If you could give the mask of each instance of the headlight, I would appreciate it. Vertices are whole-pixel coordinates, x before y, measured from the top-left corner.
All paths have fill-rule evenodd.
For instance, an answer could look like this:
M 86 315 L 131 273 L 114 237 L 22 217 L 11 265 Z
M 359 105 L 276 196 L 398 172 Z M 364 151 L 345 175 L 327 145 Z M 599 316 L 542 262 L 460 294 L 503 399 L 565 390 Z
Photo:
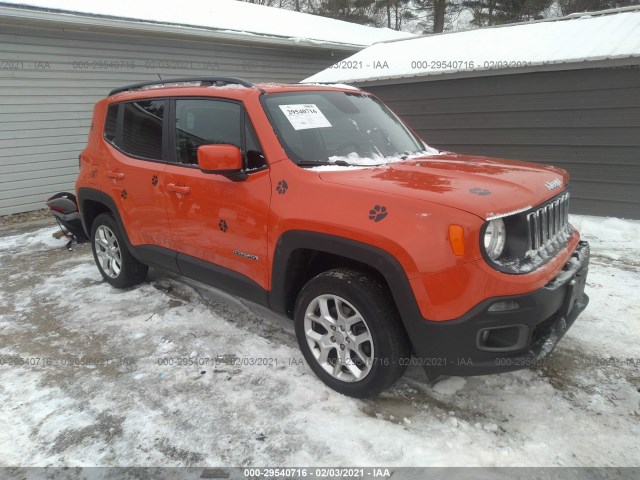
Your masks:
M 504 221 L 501 219 L 494 219 L 489 222 L 485 231 L 484 240 L 484 247 L 487 254 L 494 262 L 502 253 L 506 243 L 506 230 Z

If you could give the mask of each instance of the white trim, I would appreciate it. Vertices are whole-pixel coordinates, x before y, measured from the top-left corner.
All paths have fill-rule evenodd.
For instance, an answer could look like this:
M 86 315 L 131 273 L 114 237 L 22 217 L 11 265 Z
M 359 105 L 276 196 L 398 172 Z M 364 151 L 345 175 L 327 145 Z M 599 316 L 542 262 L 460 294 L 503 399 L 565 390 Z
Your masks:
M 524 212 L 533 208 L 531 205 L 529 205 L 519 209 L 499 214 L 495 214 L 491 213 L 487 214 L 485 221 L 489 221 L 502 218 L 520 213 Z

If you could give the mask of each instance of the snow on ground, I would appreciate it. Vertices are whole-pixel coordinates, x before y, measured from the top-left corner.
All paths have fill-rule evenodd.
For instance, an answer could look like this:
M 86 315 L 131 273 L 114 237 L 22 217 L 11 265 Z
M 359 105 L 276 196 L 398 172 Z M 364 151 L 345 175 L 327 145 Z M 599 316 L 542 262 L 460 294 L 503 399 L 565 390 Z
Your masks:
M 339 395 L 323 385 L 302 362 L 290 320 L 192 281 L 154 271 L 143 285 L 119 292 L 102 281 L 87 244 L 66 252 L 64 241 L 51 238 L 53 227 L 0 237 L 0 263 L 3 275 L 0 293 L 0 418 L 5 419 L 0 430 L 0 465 L 52 466 L 187 466 L 351 465 L 362 466 L 637 466 L 640 462 L 640 350 L 639 303 L 635 294 L 640 286 L 640 222 L 573 216 L 572 220 L 592 243 L 593 256 L 587 287 L 592 302 L 542 368 L 499 375 L 443 379 L 431 387 L 419 368 L 412 368 L 398 384 L 374 400 L 357 400 Z M 19 356 L 26 365 L 11 364 Z

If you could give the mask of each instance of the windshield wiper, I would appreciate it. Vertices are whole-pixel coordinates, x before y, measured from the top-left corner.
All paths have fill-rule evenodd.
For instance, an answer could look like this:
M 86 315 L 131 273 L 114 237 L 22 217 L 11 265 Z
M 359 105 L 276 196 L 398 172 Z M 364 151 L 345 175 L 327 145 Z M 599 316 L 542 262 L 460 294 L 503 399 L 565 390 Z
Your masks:
M 324 165 L 341 166 L 350 166 L 350 164 L 344 160 L 340 160 L 333 162 L 321 160 L 313 161 L 305 160 L 297 161 L 297 165 L 303 167 L 326 166 Z
M 353 167 L 378 167 L 384 164 L 381 163 L 371 164 L 366 164 L 350 163 L 346 161 L 342 160 L 338 160 L 334 162 L 326 161 L 301 161 L 297 162 L 297 165 L 303 167 L 330 166 Z

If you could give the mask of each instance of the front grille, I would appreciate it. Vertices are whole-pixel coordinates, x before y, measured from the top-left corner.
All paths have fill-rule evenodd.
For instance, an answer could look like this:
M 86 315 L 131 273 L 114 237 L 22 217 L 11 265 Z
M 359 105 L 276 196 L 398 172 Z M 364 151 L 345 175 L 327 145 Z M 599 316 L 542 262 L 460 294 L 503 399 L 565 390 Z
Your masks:
M 568 219 L 569 207 L 569 193 L 567 192 L 546 205 L 528 214 L 527 217 L 529 240 L 529 251 L 535 251 L 546 246 L 555 240 L 564 243 L 566 236 L 569 232 L 570 228 Z

